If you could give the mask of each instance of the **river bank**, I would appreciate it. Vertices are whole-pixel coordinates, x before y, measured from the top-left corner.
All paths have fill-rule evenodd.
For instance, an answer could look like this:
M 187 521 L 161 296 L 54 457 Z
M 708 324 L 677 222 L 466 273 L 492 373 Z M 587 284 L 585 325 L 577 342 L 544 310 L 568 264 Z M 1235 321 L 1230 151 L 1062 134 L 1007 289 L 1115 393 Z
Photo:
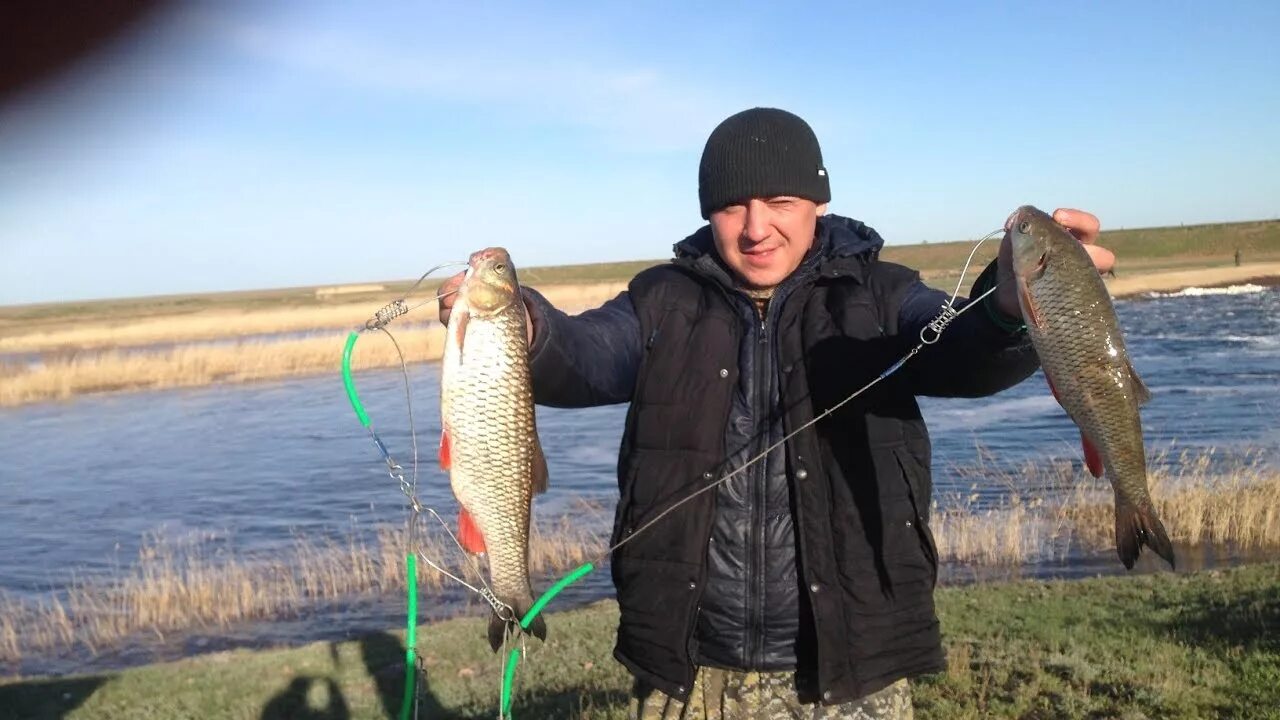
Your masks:
M 328 624 L 313 619 L 337 611 L 348 625 L 367 625 L 369 613 L 353 608 L 374 605 L 401 607 L 404 590 L 405 527 L 387 524 L 329 540 L 296 534 L 288 545 L 273 551 L 241 553 L 212 538 L 181 541 L 157 535 L 142 546 L 135 561 L 91 579 L 72 579 L 60 589 L 21 597 L 0 593 L 0 673 L 65 672 L 73 668 L 120 669 L 148 657 L 169 657 L 196 635 L 221 645 L 228 638 L 261 636 L 298 641 L 326 637 Z M 988 465 L 971 468 L 973 483 L 1014 488 L 995 503 L 975 495 L 937 498 L 931 514 L 942 585 L 959 585 L 1013 578 L 1057 578 L 1124 573 L 1114 551 L 1114 499 L 1108 482 L 1090 477 L 1075 462 L 1028 464 L 1000 471 Z M 1276 556 L 1280 547 L 1280 471 L 1261 458 L 1225 465 L 1211 453 L 1152 458 L 1149 484 L 1156 508 L 1175 545 L 1179 573 Z M 612 506 L 579 500 L 561 514 L 549 514 L 539 505 L 531 538 L 530 568 L 539 589 L 603 552 L 611 525 Z M 422 564 L 417 575 L 425 616 L 436 618 L 480 612 L 485 608 L 438 572 Z M 418 551 L 465 575 L 450 539 L 432 522 L 420 527 Z M 559 601 L 578 603 L 612 596 L 605 571 Z M 1134 574 L 1165 573 L 1171 569 L 1150 552 L 1143 552 Z
M 84 394 L 202 386 L 339 372 L 345 334 L 373 313 L 374 305 L 344 303 L 333 307 L 244 311 L 219 310 L 186 315 L 150 317 L 128 322 L 83 323 L 0 338 L 0 408 L 71 398 Z M 1275 284 L 1280 278 L 1280 262 L 1152 272 L 1107 279 L 1113 297 L 1124 298 L 1159 292 L 1247 283 Z M 430 302 L 407 319 L 417 324 L 392 325 L 397 344 L 379 334 L 360 341 L 352 363 L 356 370 L 399 366 L 402 355 L 407 363 L 438 361 L 443 348 L 444 328 L 435 321 L 435 309 Z M 547 286 L 542 290 L 554 304 L 572 313 L 597 306 L 626 288 L 623 282 Z
M 1166 574 L 1073 581 L 999 583 L 938 590 L 937 599 L 948 669 L 912 684 L 917 718 L 1156 717 L 1175 719 L 1278 717 L 1280 693 L 1280 565 L 1269 563 L 1176 576 Z M 115 673 L 0 681 L 0 717 L 133 720 L 185 717 L 211 717 L 250 720 L 313 717 L 371 720 L 398 716 L 403 692 L 404 631 L 387 629 L 349 641 L 321 642 L 298 648 L 219 652 Z M 625 718 L 630 679 L 611 654 L 618 614 L 616 602 L 604 601 L 583 608 L 548 613 L 548 642 L 534 644 L 514 679 L 514 718 Z M 482 618 L 464 618 L 420 626 L 418 633 L 420 717 L 436 719 L 497 717 L 502 659 L 487 648 Z

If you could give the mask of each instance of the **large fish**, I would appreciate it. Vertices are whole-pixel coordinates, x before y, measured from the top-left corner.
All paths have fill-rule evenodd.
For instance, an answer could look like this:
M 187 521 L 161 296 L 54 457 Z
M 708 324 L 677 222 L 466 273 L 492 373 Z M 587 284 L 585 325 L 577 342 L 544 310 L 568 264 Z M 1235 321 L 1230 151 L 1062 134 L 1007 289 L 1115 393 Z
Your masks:
M 527 321 L 515 269 L 505 248 L 489 248 L 473 254 L 450 316 L 442 366 L 441 404 L 443 427 L 440 449 L 440 465 L 449 472 L 452 489 L 461 506 L 458 537 L 467 552 L 487 555 L 490 587 L 497 599 L 511 610 L 506 617 L 493 613 L 487 636 L 495 652 L 534 602 L 528 575 L 528 536 L 532 496 L 547 489 L 547 467 L 537 434 L 528 360 Z M 547 627 L 539 615 L 528 630 L 545 641 Z
M 1049 215 L 1031 206 L 1022 206 L 1011 217 L 1007 228 L 1011 235 L 1013 264 L 1022 314 L 1054 395 L 1080 430 L 1087 467 L 1096 478 L 1106 474 L 1115 493 L 1115 530 L 1117 551 L 1126 568 L 1132 568 L 1143 545 L 1149 546 L 1173 567 L 1175 558 L 1170 540 L 1156 512 L 1148 490 L 1146 460 L 1139 409 L 1151 396 L 1130 362 L 1112 300 L 1097 269 L 1081 244 Z

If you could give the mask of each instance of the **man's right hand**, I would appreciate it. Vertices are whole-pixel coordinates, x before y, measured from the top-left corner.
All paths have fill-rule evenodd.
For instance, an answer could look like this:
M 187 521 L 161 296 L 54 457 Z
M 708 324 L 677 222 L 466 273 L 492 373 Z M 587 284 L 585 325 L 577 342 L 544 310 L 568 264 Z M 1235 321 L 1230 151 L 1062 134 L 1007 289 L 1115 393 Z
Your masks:
M 441 323 L 447 326 L 457 298 L 457 292 L 460 288 L 466 275 L 465 270 L 447 279 L 437 290 L 438 304 L 438 316 Z M 532 346 L 534 334 L 533 325 L 529 316 L 528 303 L 522 302 L 525 311 L 526 321 L 526 336 L 528 343 Z
M 457 293 L 465 277 L 465 270 L 447 279 L 437 290 L 438 302 L 438 316 L 441 323 L 447 326 L 452 309 L 456 301 Z

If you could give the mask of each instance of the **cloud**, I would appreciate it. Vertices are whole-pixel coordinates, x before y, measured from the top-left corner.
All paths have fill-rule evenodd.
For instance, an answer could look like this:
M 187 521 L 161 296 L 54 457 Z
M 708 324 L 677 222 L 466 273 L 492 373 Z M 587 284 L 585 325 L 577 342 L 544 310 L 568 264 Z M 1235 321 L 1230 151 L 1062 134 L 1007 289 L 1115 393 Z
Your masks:
M 629 63 L 595 53 L 581 43 L 541 43 L 535 31 L 477 41 L 470 34 L 442 44 L 432 38 L 412 43 L 379 34 L 376 40 L 356 28 L 303 30 L 223 18 L 218 24 L 233 47 L 253 59 L 312 74 L 319 80 L 372 92 L 416 96 L 425 100 L 452 102 L 487 108 L 527 120 L 589 130 L 614 148 L 635 151 L 699 150 L 709 129 L 737 106 L 726 99 L 651 65 Z

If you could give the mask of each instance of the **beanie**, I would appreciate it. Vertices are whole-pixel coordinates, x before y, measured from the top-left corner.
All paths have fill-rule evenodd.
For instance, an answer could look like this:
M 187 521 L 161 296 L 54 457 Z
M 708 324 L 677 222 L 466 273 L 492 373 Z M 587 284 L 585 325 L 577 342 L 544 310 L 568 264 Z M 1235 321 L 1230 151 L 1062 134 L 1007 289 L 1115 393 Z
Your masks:
M 730 116 L 715 128 L 706 142 L 699 166 L 699 198 L 703 218 L 728 205 L 755 197 L 796 196 L 821 204 L 830 201 L 829 179 L 823 164 L 819 143 L 811 127 L 800 117 L 780 109 L 756 107 Z

